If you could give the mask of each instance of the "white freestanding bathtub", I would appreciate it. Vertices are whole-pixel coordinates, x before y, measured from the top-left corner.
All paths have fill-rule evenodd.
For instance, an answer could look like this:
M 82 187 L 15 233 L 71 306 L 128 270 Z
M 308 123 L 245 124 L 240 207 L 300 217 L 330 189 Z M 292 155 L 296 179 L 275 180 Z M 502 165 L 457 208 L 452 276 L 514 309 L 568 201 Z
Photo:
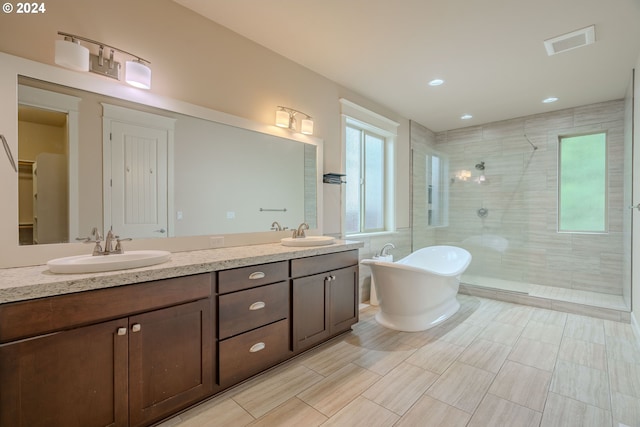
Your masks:
M 369 259 L 362 260 L 360 264 L 370 266 L 375 284 L 380 310 L 375 317 L 378 323 L 390 329 L 411 332 L 426 330 L 444 321 L 457 312 L 460 306 L 456 298 L 461 276 L 471 262 L 471 254 L 464 249 L 452 246 L 432 246 L 418 250 L 396 262 L 387 262 Z

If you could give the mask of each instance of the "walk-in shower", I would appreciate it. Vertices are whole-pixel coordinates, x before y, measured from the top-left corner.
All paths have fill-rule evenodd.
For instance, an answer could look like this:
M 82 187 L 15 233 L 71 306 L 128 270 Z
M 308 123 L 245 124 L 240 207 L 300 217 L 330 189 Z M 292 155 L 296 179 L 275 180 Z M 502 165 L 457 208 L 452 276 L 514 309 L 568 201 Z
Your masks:
M 625 162 L 625 148 L 630 142 L 625 136 L 625 100 L 619 100 L 473 127 L 432 134 L 416 123 L 412 123 L 412 251 L 431 245 L 453 245 L 465 248 L 472 254 L 473 261 L 462 278 L 461 284 L 541 298 L 566 301 L 624 311 L 629 309 L 628 247 L 630 215 L 624 205 L 624 198 L 630 187 L 625 170 L 631 166 Z M 606 133 L 606 189 L 606 232 L 592 232 L 579 230 L 561 231 L 559 227 L 559 137 L 586 134 L 596 131 Z M 439 222 L 429 222 L 430 212 L 439 212 Z M 434 157 L 441 163 L 437 172 L 432 167 Z

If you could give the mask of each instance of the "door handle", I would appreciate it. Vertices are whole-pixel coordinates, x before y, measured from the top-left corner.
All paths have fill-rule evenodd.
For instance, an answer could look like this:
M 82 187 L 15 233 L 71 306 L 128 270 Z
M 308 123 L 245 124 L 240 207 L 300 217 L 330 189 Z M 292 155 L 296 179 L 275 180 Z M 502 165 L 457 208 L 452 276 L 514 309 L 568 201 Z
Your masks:
M 638 209 L 636 210 L 640 211 L 640 203 L 637 204 L 633 206 L 629 206 L 629 209 Z
M 167 231 L 163 228 L 162 228 L 158 230 L 154 230 L 154 232 L 156 232 L 164 234 Z

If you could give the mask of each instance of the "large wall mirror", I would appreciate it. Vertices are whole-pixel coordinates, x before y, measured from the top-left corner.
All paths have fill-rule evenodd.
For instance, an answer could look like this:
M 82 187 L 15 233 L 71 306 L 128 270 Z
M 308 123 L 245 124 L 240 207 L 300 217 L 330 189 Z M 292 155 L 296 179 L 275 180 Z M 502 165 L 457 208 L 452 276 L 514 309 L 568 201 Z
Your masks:
M 12 105 L 3 105 L 3 111 L 11 111 L 17 135 L 6 131 L 20 170 L 13 177 L 15 202 L 3 208 L 3 218 L 14 218 L 11 236 L 2 238 L 3 250 L 19 247 L 22 252 L 45 246 L 59 247 L 88 235 L 93 226 L 105 231 L 111 228 L 120 236 L 138 239 L 269 233 L 277 222 L 279 226 L 293 228 L 306 221 L 312 229 L 321 229 L 319 188 L 322 146 L 321 140 L 181 102 L 130 89 L 96 76 L 89 76 L 2 54 L 16 64 L 14 73 L 3 78 L 12 80 L 16 94 Z

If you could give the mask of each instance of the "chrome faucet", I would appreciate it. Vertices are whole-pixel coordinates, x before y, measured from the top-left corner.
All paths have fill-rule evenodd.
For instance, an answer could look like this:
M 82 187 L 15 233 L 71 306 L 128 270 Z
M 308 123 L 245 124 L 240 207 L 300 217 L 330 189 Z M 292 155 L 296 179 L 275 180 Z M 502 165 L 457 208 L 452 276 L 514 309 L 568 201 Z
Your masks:
M 271 230 L 276 231 L 282 231 L 287 230 L 287 227 L 283 227 L 276 221 L 274 221 L 271 226 Z
M 111 254 L 113 251 L 113 241 L 115 237 L 111 229 L 110 229 L 107 234 L 105 238 L 104 250 L 104 254 Z
M 391 243 L 388 243 L 384 245 L 378 254 L 375 255 L 379 257 L 390 255 L 388 253 L 388 250 L 389 248 L 394 249 L 395 247 L 395 245 Z
M 302 238 L 306 237 L 305 233 L 306 232 L 304 231 L 309 229 L 309 225 L 306 223 L 301 223 L 297 229 L 298 230 L 293 230 L 292 238 Z
M 93 227 L 90 237 L 75 239 L 87 243 L 95 243 L 95 245 L 92 254 L 94 256 L 114 254 L 120 254 L 124 252 L 120 241 L 129 241 L 133 239 L 129 238 L 121 238 L 113 234 L 112 230 L 109 230 L 105 238 L 104 251 L 101 245 L 102 237 L 97 228 L 98 227 Z M 113 241 L 116 240 L 116 245 L 113 249 Z

